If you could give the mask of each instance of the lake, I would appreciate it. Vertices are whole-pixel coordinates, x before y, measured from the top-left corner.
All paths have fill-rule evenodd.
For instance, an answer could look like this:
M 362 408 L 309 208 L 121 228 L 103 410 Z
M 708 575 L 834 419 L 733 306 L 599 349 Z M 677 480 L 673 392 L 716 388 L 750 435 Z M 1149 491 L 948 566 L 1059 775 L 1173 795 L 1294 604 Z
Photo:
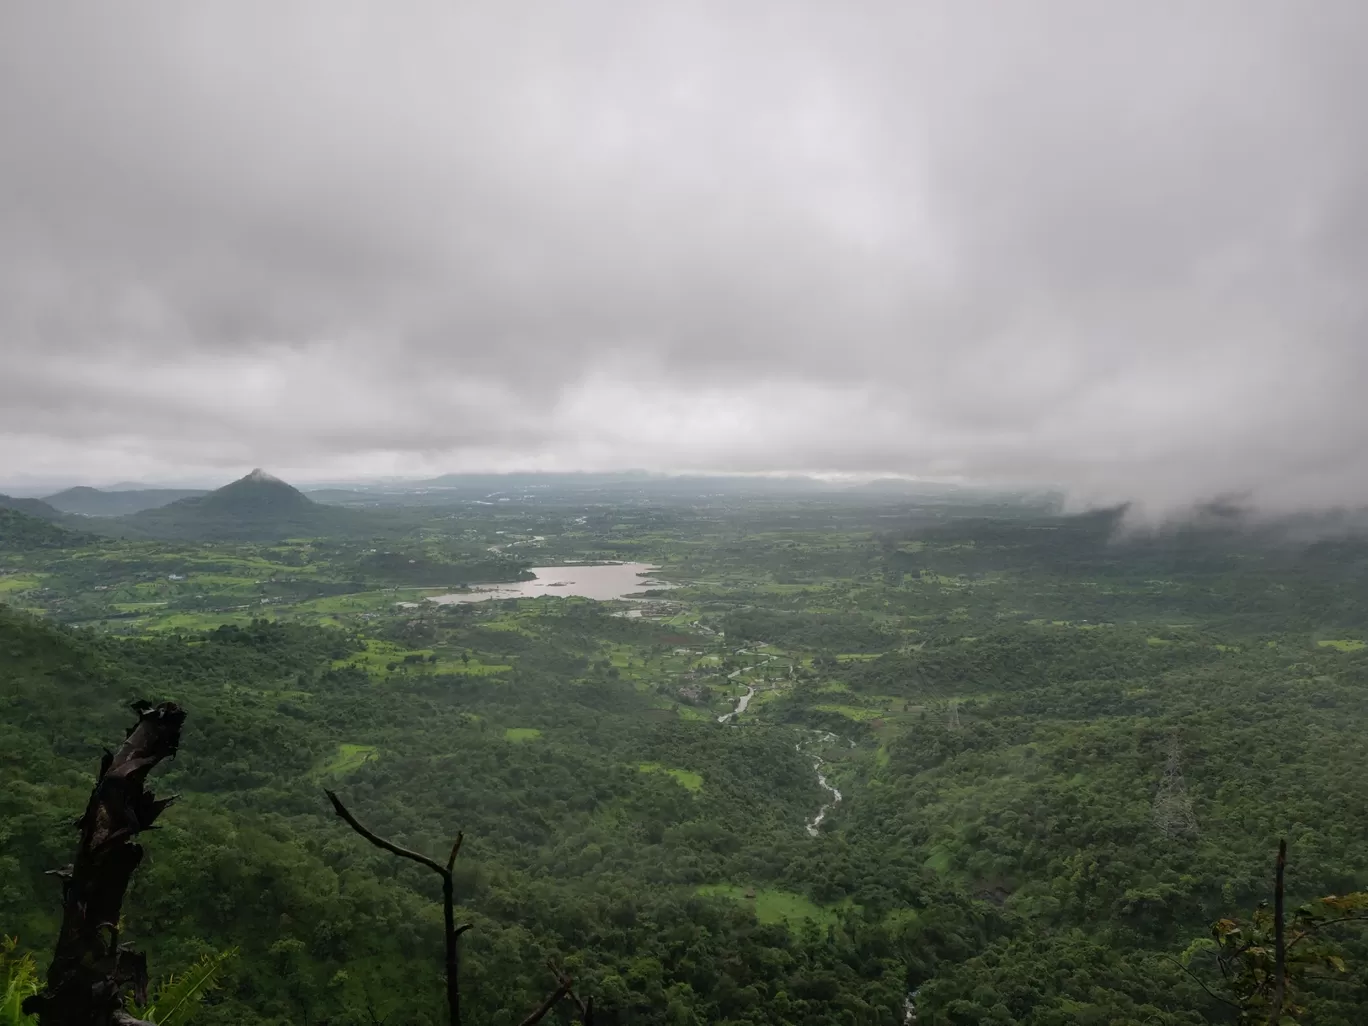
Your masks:
M 474 587 L 469 591 L 432 596 L 427 600 L 439 604 L 462 603 L 511 598 L 534 598 L 546 595 L 565 597 L 581 597 L 603 601 L 630 597 L 645 589 L 668 588 L 672 586 L 646 575 L 660 568 L 654 565 L 634 562 L 598 565 L 569 565 L 529 568 L 535 576 L 534 580 Z

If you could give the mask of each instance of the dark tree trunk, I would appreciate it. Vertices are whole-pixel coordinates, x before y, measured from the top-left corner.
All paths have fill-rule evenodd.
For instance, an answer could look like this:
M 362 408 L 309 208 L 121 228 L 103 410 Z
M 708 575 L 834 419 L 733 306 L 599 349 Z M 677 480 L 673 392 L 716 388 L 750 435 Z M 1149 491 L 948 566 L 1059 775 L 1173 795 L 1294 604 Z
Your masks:
M 123 992 L 133 987 L 141 1002 L 146 996 L 147 973 L 145 956 L 119 945 L 118 930 L 122 903 L 131 877 L 144 851 L 135 841 L 137 834 L 149 827 L 174 798 L 158 799 L 144 787 L 147 775 L 160 761 L 176 753 L 186 713 L 172 702 L 154 707 L 140 702 L 133 707 L 139 718 L 116 753 L 105 752 L 97 781 L 85 811 L 76 824 L 81 836 L 72 866 L 53 872 L 63 880 L 63 915 L 61 928 L 43 992 L 24 1001 L 23 1011 L 37 1015 L 41 1026 L 126 1026 L 140 1022 L 123 1011 Z
M 1280 840 L 1278 854 L 1275 867 L 1275 906 L 1274 910 L 1275 950 L 1275 959 L 1273 989 L 1269 1022 L 1271 1026 L 1275 1026 L 1281 1017 L 1286 1000 L 1287 979 L 1286 962 L 1285 918 L 1285 876 L 1287 845 L 1285 840 Z

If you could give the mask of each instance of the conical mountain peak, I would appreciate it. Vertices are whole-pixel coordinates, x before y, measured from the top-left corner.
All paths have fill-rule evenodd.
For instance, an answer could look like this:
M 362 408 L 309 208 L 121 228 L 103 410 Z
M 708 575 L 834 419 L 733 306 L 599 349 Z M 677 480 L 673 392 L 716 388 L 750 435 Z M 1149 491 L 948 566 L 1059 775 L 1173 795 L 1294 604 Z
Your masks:
M 199 509 L 257 520 L 273 519 L 315 506 L 307 497 L 286 482 L 262 470 L 258 469 L 210 493 L 197 501 Z
M 288 483 L 258 467 L 246 475 L 211 492 L 143 511 L 129 518 L 150 535 L 175 538 L 214 539 L 246 538 L 268 540 L 292 537 L 318 536 L 353 529 L 360 521 L 353 512 L 319 504 Z

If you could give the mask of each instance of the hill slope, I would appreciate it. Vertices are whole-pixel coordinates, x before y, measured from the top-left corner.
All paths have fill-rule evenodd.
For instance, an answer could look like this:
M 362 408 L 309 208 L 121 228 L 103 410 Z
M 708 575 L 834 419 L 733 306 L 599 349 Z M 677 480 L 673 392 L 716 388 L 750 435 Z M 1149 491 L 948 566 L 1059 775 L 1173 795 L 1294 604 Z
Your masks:
M 14 508 L 0 506 L 0 550 L 15 551 L 28 549 L 71 548 L 81 546 L 91 542 L 91 536 L 69 530 L 51 520 L 31 515 Z
M 6 495 L 0 493 L 0 509 L 6 509 L 15 510 L 28 516 L 54 522 L 61 522 L 64 518 L 62 511 L 42 500 L 31 498 L 18 498 Z
M 315 503 L 293 486 L 257 468 L 244 477 L 209 493 L 180 499 L 158 508 L 146 509 L 118 520 L 133 533 L 152 537 L 183 540 L 238 539 L 265 540 L 362 530 L 367 525 L 363 514 Z
M 105 517 L 122 516 L 164 506 L 181 499 L 197 497 L 207 494 L 204 490 L 181 489 L 168 489 L 104 490 L 83 486 L 76 486 L 46 497 L 43 501 L 60 511 L 70 514 Z

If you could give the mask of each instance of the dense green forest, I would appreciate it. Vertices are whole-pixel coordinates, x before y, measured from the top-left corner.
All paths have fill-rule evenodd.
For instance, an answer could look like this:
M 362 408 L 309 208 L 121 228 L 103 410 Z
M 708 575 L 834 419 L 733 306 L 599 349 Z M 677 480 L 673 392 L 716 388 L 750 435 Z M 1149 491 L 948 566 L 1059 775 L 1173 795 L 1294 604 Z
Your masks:
M 1147 534 L 1128 534 L 1118 512 L 1063 518 L 1039 506 L 780 496 L 721 501 L 555 499 L 403 509 L 374 535 L 140 541 L 95 537 L 12 514 L 0 556 L 0 930 L 45 964 L 58 916 L 58 886 L 44 872 L 67 863 L 101 750 L 122 738 L 132 700 L 175 700 L 189 712 L 182 748 L 156 786 L 183 796 L 160 820 L 125 906 L 125 930 L 162 977 L 236 948 L 196 1024 L 443 1022 L 441 897 L 432 874 L 371 848 L 335 818 L 322 792 L 330 787 L 374 830 L 437 857 L 464 831 L 455 889 L 466 920 L 462 973 L 469 1023 L 515 1024 L 546 992 L 551 958 L 596 999 L 599 1023 L 1020 1024 L 1236 1022 L 1211 924 L 1249 917 L 1270 895 L 1277 840 L 1288 839 L 1290 905 L 1368 887 L 1368 575 L 1368 542 L 1211 523 Z M 608 559 L 650 560 L 673 586 L 644 602 L 555 597 L 436 605 L 422 600 L 451 585 L 527 577 L 529 566 Z M 1301 1023 L 1360 1024 L 1368 999 L 1368 943 L 1359 923 L 1336 925 L 1298 991 Z

